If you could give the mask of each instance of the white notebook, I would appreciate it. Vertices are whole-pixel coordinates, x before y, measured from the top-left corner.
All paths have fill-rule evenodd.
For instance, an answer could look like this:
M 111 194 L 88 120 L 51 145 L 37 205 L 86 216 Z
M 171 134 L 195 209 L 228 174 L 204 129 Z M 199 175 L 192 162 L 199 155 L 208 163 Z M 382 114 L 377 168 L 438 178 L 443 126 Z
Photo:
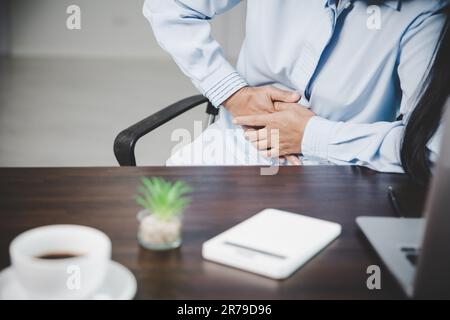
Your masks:
M 274 209 L 266 209 L 232 228 L 205 242 L 202 249 L 202 254 L 205 259 L 215 262 L 276 279 L 283 279 L 288 277 L 341 234 L 341 226 L 336 223 Z

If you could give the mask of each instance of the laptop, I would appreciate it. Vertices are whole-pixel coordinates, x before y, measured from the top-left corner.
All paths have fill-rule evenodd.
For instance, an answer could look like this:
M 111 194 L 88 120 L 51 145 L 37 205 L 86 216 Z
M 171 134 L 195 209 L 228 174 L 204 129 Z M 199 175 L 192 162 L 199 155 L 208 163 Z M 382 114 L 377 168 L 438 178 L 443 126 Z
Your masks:
M 427 198 L 423 218 L 416 219 L 410 218 L 362 217 L 355 219 L 358 225 L 386 266 L 397 280 L 409 298 L 410 297 L 428 299 L 450 299 L 450 112 L 446 112 L 444 133 L 439 158 L 433 176 Z M 450 110 L 450 102 L 447 102 L 447 110 Z

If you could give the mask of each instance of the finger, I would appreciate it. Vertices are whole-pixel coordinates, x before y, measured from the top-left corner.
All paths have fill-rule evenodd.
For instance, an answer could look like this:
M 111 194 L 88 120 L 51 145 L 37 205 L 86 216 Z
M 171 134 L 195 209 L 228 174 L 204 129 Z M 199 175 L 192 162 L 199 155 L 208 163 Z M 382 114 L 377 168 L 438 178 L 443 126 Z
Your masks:
M 281 156 L 280 158 L 279 156 L 278 163 L 280 165 L 290 165 L 287 160 L 285 156 Z
M 270 158 L 276 158 L 280 156 L 280 150 L 276 148 L 271 148 L 273 149 L 260 151 L 260 153 L 263 157 Z
M 255 128 L 247 126 L 243 126 L 243 130 L 246 132 L 250 132 L 257 131 Z
M 245 135 L 245 137 L 248 141 L 253 142 L 258 140 L 258 131 L 256 130 L 250 130 L 246 131 L 244 135 Z
M 293 104 L 291 103 L 279 102 L 275 102 L 274 105 L 274 109 L 277 111 L 281 111 L 290 110 L 288 109 L 292 108 Z M 294 106 L 298 107 L 299 105 L 297 104 Z
M 289 91 L 283 90 L 273 87 L 269 87 L 269 94 L 273 102 L 274 101 L 280 101 L 289 103 L 293 103 L 298 102 L 301 98 L 300 94 L 294 91 Z
M 268 142 L 266 143 L 268 147 L 277 147 L 279 143 L 279 130 L 275 129 L 271 129 L 268 127 L 254 131 L 248 131 L 244 133 L 245 138 L 249 141 L 253 143 L 266 140 Z
M 266 149 L 270 148 L 269 141 L 267 140 L 261 140 L 253 142 L 253 145 L 259 150 L 268 150 Z
M 246 126 L 264 126 L 267 124 L 268 120 L 268 115 L 252 115 L 248 116 L 243 116 L 234 118 L 233 121 L 234 124 Z
M 268 138 L 268 133 L 267 135 L 268 130 L 266 128 L 262 128 L 264 129 L 250 131 L 246 131 L 245 134 L 246 139 L 252 142 L 259 140 L 264 140 Z
M 301 161 L 300 160 L 297 156 L 293 155 L 289 155 L 287 156 L 286 157 L 286 158 L 289 163 L 289 164 L 293 165 L 297 165 L 297 166 L 301 165 Z

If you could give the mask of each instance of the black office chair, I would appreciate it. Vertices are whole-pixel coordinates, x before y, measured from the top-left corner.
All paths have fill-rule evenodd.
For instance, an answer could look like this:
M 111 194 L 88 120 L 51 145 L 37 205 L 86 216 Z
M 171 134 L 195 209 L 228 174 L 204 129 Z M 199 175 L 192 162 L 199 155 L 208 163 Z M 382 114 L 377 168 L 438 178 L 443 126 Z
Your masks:
M 171 105 L 144 119 L 119 133 L 114 142 L 114 153 L 120 166 L 136 166 L 135 151 L 135 145 L 139 139 L 149 133 L 178 116 L 192 109 L 197 106 L 207 103 L 206 112 L 208 115 L 208 125 L 213 124 L 219 111 L 208 100 L 208 99 L 201 95 L 197 95 L 186 98 Z

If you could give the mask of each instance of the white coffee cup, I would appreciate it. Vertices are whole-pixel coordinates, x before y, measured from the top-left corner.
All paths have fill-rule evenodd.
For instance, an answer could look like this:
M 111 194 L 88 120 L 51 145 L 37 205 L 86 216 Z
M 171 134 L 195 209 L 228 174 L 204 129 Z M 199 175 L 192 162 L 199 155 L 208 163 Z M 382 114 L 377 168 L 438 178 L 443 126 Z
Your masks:
M 10 255 L 13 269 L 19 283 L 23 287 L 30 299 L 84 299 L 89 297 L 103 282 L 111 256 L 111 241 L 103 232 L 86 226 L 70 225 L 51 225 L 28 230 L 15 238 L 10 245 Z M 69 253 L 75 257 L 60 259 L 44 259 L 39 257 L 50 255 L 60 255 Z

